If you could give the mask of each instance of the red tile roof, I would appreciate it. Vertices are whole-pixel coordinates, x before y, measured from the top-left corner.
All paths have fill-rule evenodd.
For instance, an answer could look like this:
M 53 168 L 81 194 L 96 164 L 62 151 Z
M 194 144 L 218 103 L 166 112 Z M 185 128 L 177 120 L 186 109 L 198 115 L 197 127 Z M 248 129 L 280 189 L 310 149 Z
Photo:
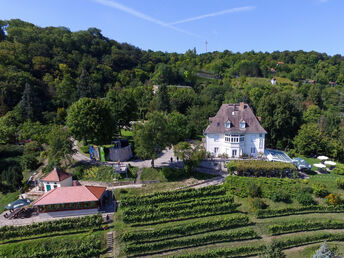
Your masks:
M 41 180 L 44 181 L 48 181 L 59 182 L 64 180 L 72 176 L 72 174 L 67 173 L 59 169 L 55 168 L 46 176 L 46 177 Z
M 70 186 L 66 187 L 58 187 L 46 193 L 40 198 L 34 202 L 34 206 L 45 205 L 57 204 L 70 203 L 83 202 L 98 201 L 106 189 L 106 187 L 88 186 Z
M 100 198 L 104 192 L 104 190 L 107 188 L 105 187 L 90 186 L 86 186 L 86 187 L 96 198 L 100 199 Z

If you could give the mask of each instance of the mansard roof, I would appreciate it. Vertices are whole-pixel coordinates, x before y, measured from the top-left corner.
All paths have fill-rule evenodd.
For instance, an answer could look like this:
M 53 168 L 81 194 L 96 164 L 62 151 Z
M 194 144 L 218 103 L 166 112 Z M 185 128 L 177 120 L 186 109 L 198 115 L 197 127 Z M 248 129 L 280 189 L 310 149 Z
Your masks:
M 249 133 L 260 133 L 265 134 L 267 133 L 261 125 L 259 121 L 251 109 L 248 104 L 241 102 L 242 103 L 230 104 L 222 104 L 222 105 L 215 116 L 209 118 L 210 123 L 206 129 L 204 133 L 206 134 L 211 133 L 236 133 L 240 134 Z M 245 128 L 240 128 L 240 122 L 244 120 L 246 124 Z M 230 128 L 226 128 L 225 124 L 228 120 L 232 123 Z

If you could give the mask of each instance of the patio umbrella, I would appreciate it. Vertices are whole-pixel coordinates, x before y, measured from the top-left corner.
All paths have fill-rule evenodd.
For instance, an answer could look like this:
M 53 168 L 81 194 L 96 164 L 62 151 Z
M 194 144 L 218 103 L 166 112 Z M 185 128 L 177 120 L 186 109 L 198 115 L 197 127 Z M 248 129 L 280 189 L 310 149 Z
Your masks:
M 336 164 L 336 162 L 330 161 L 326 161 L 324 162 L 326 165 L 335 166 Z
M 320 164 L 314 164 L 312 165 L 318 168 L 326 168 L 326 165 L 322 164 L 318 163 Z
M 318 156 L 317 159 L 321 160 L 325 160 L 330 159 L 326 156 Z
M 32 201 L 28 199 L 19 199 L 5 206 L 6 209 L 8 210 L 20 208 L 25 206 L 29 205 Z

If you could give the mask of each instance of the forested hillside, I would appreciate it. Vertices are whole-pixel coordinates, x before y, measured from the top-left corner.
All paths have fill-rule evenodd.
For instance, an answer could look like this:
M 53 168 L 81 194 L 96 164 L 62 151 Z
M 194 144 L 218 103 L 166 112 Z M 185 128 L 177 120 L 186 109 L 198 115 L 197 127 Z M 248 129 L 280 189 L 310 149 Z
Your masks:
M 197 54 L 195 50 L 189 50 L 184 54 L 144 51 L 136 47 L 104 37 L 99 29 L 91 28 L 86 31 L 71 32 L 67 27 L 50 27 L 42 28 L 20 20 L 0 21 L 0 136 L 0 144 L 7 144 L 30 137 L 40 144 L 48 141 L 43 132 L 49 132 L 52 125 L 65 125 L 68 108 L 81 98 L 100 98 L 110 110 L 111 118 L 117 126 L 108 130 L 108 137 L 94 140 L 101 143 L 110 140 L 119 128 L 134 120 L 147 119 L 147 113 L 158 111 L 172 113 L 177 124 L 182 125 L 180 139 L 200 137 L 208 122 L 208 117 L 214 115 L 222 103 L 247 102 L 261 118 L 262 124 L 267 131 L 267 147 L 291 150 L 307 155 L 324 153 L 336 159 L 343 160 L 344 137 L 343 132 L 342 113 L 344 109 L 343 91 L 344 79 L 344 59 L 341 55 L 329 56 L 323 53 L 298 51 L 294 52 L 287 51 L 268 53 L 257 52 L 233 53 L 229 51 Z M 157 95 L 153 93 L 153 85 L 163 85 Z M 164 85 L 178 85 L 191 86 L 186 88 L 166 87 Z M 269 83 L 272 77 L 278 78 L 276 86 Z M 84 101 L 80 106 L 93 105 Z

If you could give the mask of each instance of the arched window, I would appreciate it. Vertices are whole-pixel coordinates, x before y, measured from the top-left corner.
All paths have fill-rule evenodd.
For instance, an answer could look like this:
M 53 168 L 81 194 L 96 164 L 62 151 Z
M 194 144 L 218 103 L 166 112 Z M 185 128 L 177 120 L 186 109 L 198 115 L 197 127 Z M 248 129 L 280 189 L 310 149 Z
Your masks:
M 231 128 L 231 122 L 228 120 L 225 124 L 226 129 L 227 128 Z

